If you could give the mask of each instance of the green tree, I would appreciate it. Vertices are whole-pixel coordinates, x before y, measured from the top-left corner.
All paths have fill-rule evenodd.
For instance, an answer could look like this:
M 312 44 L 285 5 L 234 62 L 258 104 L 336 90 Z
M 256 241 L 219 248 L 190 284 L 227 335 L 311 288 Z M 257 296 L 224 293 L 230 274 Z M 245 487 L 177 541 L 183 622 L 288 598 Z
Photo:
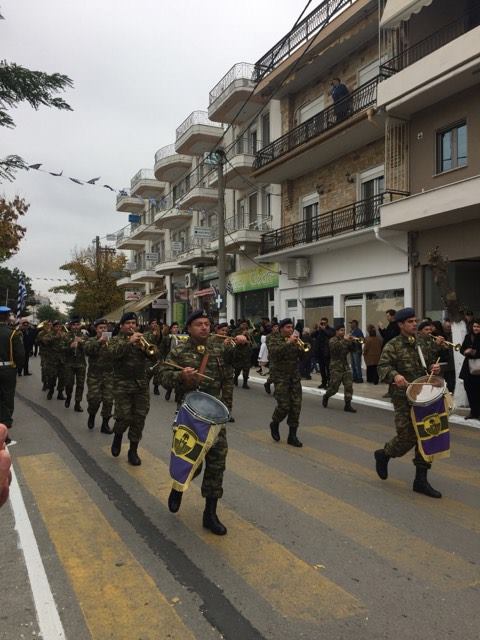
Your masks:
M 15 195 L 14 201 L 8 201 L 4 198 L 0 198 L 0 262 L 7 260 L 19 250 L 19 245 L 26 232 L 26 228 L 18 224 L 19 217 L 25 215 L 29 207 L 25 200 Z
M 16 311 L 18 291 L 18 284 L 21 277 L 23 274 L 27 291 L 27 306 L 24 312 L 25 315 L 28 315 L 28 305 L 34 304 L 34 293 L 32 288 L 30 279 L 16 268 L 12 270 L 6 267 L 0 267 L 0 306 L 5 304 Z
M 50 321 L 58 320 L 65 323 L 67 319 L 65 315 L 63 314 L 57 309 L 50 305 L 42 305 L 38 307 L 36 315 L 37 315 L 37 321 L 40 322 L 46 320 L 52 320 Z
M 84 319 L 92 321 L 106 314 L 123 303 L 123 292 L 116 286 L 116 281 L 125 266 L 126 258 L 109 250 L 100 250 L 88 249 L 75 251 L 71 261 L 59 267 L 69 272 L 74 281 L 66 285 L 55 287 L 50 291 L 74 294 L 75 298 L 72 304 L 72 315 L 78 315 Z

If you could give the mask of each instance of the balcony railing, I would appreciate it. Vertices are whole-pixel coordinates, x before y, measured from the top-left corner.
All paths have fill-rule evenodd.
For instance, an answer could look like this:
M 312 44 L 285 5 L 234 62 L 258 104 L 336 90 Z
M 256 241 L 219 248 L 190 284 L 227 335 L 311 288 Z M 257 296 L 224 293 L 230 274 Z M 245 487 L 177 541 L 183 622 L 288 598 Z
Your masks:
M 254 163 L 254 169 L 259 169 L 303 144 L 338 125 L 358 113 L 376 104 L 377 98 L 377 88 L 380 77 L 376 77 L 358 88 L 348 96 L 325 109 L 288 132 L 269 145 L 261 149 L 256 155 Z
M 209 106 L 235 81 L 239 79 L 252 80 L 255 68 L 254 64 L 242 62 L 234 65 L 209 93 Z
M 222 128 L 221 124 L 210 121 L 208 117 L 208 113 L 205 111 L 193 111 L 176 130 L 176 140 L 178 141 L 185 132 L 192 126 L 199 124 L 207 125 Z
M 380 217 L 379 206 L 406 195 L 404 193 L 388 191 L 373 197 L 352 203 L 345 206 L 281 228 L 262 235 L 260 254 L 266 254 L 302 244 L 307 244 L 346 233 L 376 226 L 380 223 Z
M 242 214 L 238 214 L 229 218 L 225 219 L 225 234 L 227 235 L 238 231 L 245 230 L 263 232 L 271 230 L 272 226 L 272 217 L 252 217 L 247 213 Z M 211 240 L 218 240 L 218 225 L 216 224 L 211 227 Z
M 140 169 L 133 177 L 131 180 L 131 188 L 133 189 L 137 183 L 143 180 L 156 180 L 153 170 L 149 169 Z
M 382 75 L 388 77 L 404 69 L 444 46 L 480 24 L 480 12 L 478 8 L 476 10 L 465 13 L 462 17 L 448 24 L 402 52 L 381 65 L 380 70 Z
M 134 195 L 131 194 L 129 189 L 123 188 L 118 193 L 116 197 L 116 203 L 118 204 L 122 198 L 126 197 L 135 199 L 143 202 L 143 199 L 138 196 Z
M 357 0 L 325 0 L 302 20 L 280 41 L 265 54 L 261 59 L 256 62 L 253 77 L 254 81 L 258 82 L 280 64 L 283 60 L 287 58 L 297 49 L 326 26 L 347 7 L 353 4 Z
M 199 167 L 186 176 L 179 182 L 175 186 L 173 192 L 175 204 L 189 192 L 195 188 L 205 188 L 209 187 L 209 176 L 214 173 L 215 169 L 210 169 L 205 165 L 200 165 Z
M 262 146 L 262 142 L 260 140 L 252 139 L 247 137 L 243 137 L 237 139 L 230 145 L 226 151 L 226 159 L 229 160 L 238 155 L 244 154 L 249 155 L 254 155 L 261 150 Z
M 174 144 L 170 144 L 163 147 L 158 150 L 155 154 L 155 163 L 159 162 L 161 160 L 170 156 L 172 156 L 177 155 Z
M 116 245 L 127 239 L 131 237 L 131 236 L 140 225 L 138 223 L 134 224 L 127 225 L 115 233 L 116 239 Z

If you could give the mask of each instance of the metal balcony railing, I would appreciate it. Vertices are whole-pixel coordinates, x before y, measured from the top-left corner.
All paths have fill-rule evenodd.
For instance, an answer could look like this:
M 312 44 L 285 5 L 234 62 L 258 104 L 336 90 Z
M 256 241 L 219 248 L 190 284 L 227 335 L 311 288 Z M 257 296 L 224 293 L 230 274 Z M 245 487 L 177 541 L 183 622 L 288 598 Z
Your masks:
M 132 271 L 131 276 L 133 276 L 137 273 L 141 271 L 153 271 L 154 269 L 155 263 L 152 261 L 142 260 L 135 262 L 135 269 Z
M 116 232 L 116 247 L 123 241 L 131 237 L 135 230 L 141 225 L 137 224 L 131 224 L 127 225 L 123 228 Z
M 173 191 L 174 201 L 174 206 L 188 193 L 195 188 L 210 188 L 210 178 L 216 172 L 205 165 L 200 165 L 199 167 L 183 178 L 180 182 L 176 184 Z
M 161 160 L 170 156 L 173 156 L 177 155 L 176 151 L 175 150 L 175 146 L 173 143 L 160 148 L 155 154 L 155 164 Z
M 356 2 L 356 0 L 325 0 L 302 20 L 281 40 L 276 44 L 260 59 L 256 62 L 253 77 L 254 82 L 258 82 L 292 54 L 297 49 L 326 26 L 346 8 Z
M 125 188 L 122 188 L 118 193 L 116 197 L 116 201 L 117 205 L 120 201 L 120 200 L 126 197 L 129 198 L 133 198 L 143 202 L 143 199 L 138 196 L 134 195 L 131 194 L 129 189 Z
M 474 28 L 480 24 L 480 9 L 478 9 L 466 13 L 456 20 L 451 22 L 415 44 L 409 47 L 402 52 L 381 65 L 380 70 L 382 75 L 388 77 L 404 69 L 437 50 Z
M 254 163 L 254 169 L 261 168 L 292 150 L 333 128 L 358 113 L 370 107 L 375 106 L 377 99 L 377 88 L 379 80 L 378 76 L 355 90 L 348 96 L 325 109 L 299 125 L 259 151 L 256 155 Z
M 230 145 L 226 151 L 226 159 L 229 160 L 238 155 L 244 154 L 249 155 L 254 155 L 261 150 L 262 146 L 262 141 L 253 139 L 247 137 L 243 137 L 237 139 Z
M 131 190 L 142 180 L 156 180 L 153 170 L 149 169 L 140 169 L 133 177 L 131 180 Z
M 242 62 L 234 65 L 232 67 L 215 86 L 209 93 L 209 106 L 235 81 L 239 79 L 243 79 L 248 81 L 252 80 L 255 68 L 254 64 Z
M 338 208 L 302 221 L 269 232 L 262 235 L 260 254 L 266 254 L 302 244 L 306 244 L 350 232 L 373 227 L 380 223 L 380 217 L 379 206 L 405 196 L 405 193 L 386 191 L 376 196 L 349 204 L 344 207 Z
M 263 232 L 268 231 L 272 229 L 272 217 L 263 217 L 251 216 L 247 213 L 238 214 L 229 218 L 225 219 L 225 235 L 244 230 Z M 211 240 L 218 240 L 218 225 L 212 225 Z
M 176 141 L 178 141 L 181 137 L 191 126 L 199 124 L 208 125 L 214 127 L 223 128 L 221 124 L 210 121 L 208 117 L 208 113 L 205 111 L 199 111 L 201 110 L 192 112 L 176 130 Z
M 208 249 L 210 245 L 211 239 L 203 238 L 199 238 L 192 236 L 185 239 L 183 249 L 177 253 L 177 256 L 184 255 L 194 250 L 201 249 Z
M 176 251 L 169 250 L 171 251 L 165 251 L 159 258 L 159 260 L 157 264 L 162 264 L 166 263 L 175 262 L 177 261 L 177 256 L 182 252 Z

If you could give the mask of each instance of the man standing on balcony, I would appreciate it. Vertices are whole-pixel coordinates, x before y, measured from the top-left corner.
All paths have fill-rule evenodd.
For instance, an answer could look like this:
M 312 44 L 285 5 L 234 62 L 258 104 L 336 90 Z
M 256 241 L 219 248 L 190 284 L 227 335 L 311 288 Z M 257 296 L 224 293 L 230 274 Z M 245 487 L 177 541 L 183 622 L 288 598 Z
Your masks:
M 350 93 L 346 85 L 341 82 L 340 78 L 334 78 L 331 84 L 330 95 L 332 98 L 334 105 L 334 109 L 337 123 L 344 119 L 349 115 L 349 110 L 350 100 L 348 100 Z

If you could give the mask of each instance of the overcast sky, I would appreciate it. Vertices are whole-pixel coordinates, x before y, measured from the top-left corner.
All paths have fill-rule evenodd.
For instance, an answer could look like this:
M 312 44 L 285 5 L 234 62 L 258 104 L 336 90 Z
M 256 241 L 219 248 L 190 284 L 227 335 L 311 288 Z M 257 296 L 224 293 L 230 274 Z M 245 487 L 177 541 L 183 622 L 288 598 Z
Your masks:
M 207 110 L 209 92 L 234 63 L 256 61 L 289 30 L 306 4 L 305 0 L 186 0 L 41 0 L 0 0 L 1 12 L 6 20 L 0 21 L 1 58 L 36 70 L 65 73 L 74 81 L 74 88 L 63 95 L 75 111 L 67 112 L 44 108 L 35 111 L 25 105 L 11 112 L 17 128 L 0 130 L 0 155 L 19 154 L 30 164 L 42 162 L 42 168 L 85 180 L 101 175 L 101 182 L 120 188 L 129 185 L 130 178 L 141 168 L 153 167 L 155 150 L 174 141 L 176 127 L 195 109 Z M 8 197 L 19 194 L 31 204 L 24 223 L 28 230 L 18 255 L 7 263 L 11 268 L 17 266 L 32 278 L 35 290 L 46 294 L 55 283 L 41 278 L 62 278 L 66 274 L 57 268 L 68 260 L 74 248 L 86 248 L 96 235 L 104 236 L 127 224 L 127 214 L 115 212 L 115 195 L 105 189 L 80 185 L 36 171 L 18 172 L 15 182 L 0 184 L 0 192 Z

